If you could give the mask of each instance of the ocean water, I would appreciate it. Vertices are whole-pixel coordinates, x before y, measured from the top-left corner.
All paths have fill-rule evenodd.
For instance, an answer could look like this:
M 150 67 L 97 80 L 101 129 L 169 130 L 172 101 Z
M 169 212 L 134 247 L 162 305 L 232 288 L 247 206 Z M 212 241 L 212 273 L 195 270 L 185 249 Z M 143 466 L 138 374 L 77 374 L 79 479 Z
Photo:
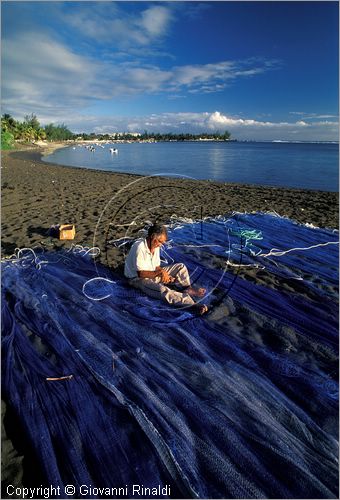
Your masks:
M 157 143 L 139 143 L 105 144 L 103 148 L 96 145 L 94 152 L 79 145 L 58 150 L 43 159 L 46 161 L 59 164 L 100 170 L 148 175 L 172 175 L 186 176 L 196 179 L 209 179 L 217 181 L 281 187 L 311 189 L 330 191 L 338 191 L 339 145 L 335 143 L 297 143 L 239 142 L 224 143 L 214 142 L 161 142 Z M 110 148 L 118 148 L 118 154 L 109 153 Z

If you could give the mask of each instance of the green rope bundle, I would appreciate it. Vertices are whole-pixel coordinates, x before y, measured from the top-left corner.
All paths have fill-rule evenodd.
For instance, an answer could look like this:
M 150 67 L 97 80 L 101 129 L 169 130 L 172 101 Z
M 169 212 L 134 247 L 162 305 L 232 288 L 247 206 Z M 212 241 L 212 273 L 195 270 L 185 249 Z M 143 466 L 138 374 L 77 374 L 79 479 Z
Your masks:
M 238 236 L 241 238 L 243 238 L 247 241 L 252 240 L 261 240 L 263 239 L 262 232 L 258 230 L 252 230 L 245 228 L 240 228 L 237 230 L 230 229 L 229 231 L 231 235 Z

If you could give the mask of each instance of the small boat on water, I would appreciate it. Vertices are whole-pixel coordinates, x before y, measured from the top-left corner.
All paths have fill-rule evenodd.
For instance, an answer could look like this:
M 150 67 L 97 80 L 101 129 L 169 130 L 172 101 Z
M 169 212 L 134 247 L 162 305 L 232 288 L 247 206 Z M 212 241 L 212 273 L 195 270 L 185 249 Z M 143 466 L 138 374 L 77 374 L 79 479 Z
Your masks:
M 109 150 L 111 154 L 118 154 L 118 149 L 114 148 L 110 148 Z

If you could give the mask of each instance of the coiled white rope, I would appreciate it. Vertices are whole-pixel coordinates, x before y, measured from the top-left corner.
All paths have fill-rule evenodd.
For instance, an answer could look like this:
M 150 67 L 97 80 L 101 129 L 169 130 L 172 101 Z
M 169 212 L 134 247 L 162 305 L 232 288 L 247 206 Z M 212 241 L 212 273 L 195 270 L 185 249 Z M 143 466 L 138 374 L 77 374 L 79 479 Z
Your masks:
M 16 248 L 15 253 L 8 258 L 2 261 L 10 261 L 15 264 L 19 264 L 23 267 L 28 267 L 32 265 L 32 263 L 35 265 L 36 269 L 40 270 L 43 264 L 48 264 L 48 260 L 40 260 L 37 254 L 33 249 L 28 247 L 22 248 Z M 28 255 L 24 255 L 25 252 L 28 252 Z
M 94 257 L 98 256 L 100 253 L 100 248 L 98 247 L 85 247 L 79 244 L 72 244 L 70 248 L 66 251 L 76 254 L 82 254 L 83 256 L 88 255 Z
M 111 284 L 116 284 L 116 281 L 111 280 L 107 278 L 101 277 L 96 277 L 91 279 L 90 279 L 85 282 L 82 288 L 82 292 L 88 299 L 96 301 L 105 300 L 103 299 L 107 298 L 111 296 L 111 292 L 106 295 L 98 298 L 91 296 L 85 292 L 85 289 L 88 284 L 95 281 L 104 281 Z

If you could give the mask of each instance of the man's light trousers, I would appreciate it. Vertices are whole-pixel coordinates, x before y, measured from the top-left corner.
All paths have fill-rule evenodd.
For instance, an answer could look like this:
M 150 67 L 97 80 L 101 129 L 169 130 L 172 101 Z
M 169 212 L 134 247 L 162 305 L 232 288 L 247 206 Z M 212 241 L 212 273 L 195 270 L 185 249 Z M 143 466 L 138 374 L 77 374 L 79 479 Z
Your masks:
M 161 278 L 157 277 L 153 279 L 147 278 L 137 278 L 129 279 L 129 284 L 139 289 L 149 296 L 157 299 L 161 299 L 172 305 L 179 306 L 183 305 L 190 306 L 195 303 L 191 296 L 187 293 L 171 289 L 163 283 L 161 283 Z M 175 282 L 171 283 L 179 288 L 183 288 L 190 286 L 190 277 L 186 266 L 181 263 L 171 265 L 162 267 L 162 269 L 166 270 L 171 277 L 175 278 Z

